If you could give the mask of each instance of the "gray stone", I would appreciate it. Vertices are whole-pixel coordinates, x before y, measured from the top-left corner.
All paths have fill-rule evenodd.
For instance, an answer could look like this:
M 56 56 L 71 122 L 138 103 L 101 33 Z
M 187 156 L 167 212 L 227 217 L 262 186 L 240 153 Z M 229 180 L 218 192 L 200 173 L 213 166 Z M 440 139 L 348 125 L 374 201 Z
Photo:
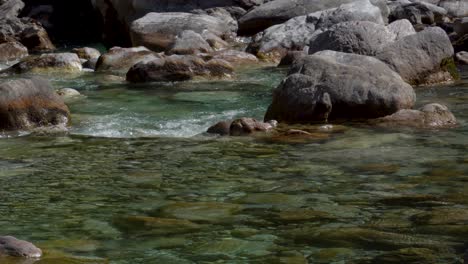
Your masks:
M 4 255 L 7 256 L 19 257 L 30 258 L 38 258 L 42 256 L 42 251 L 31 243 L 23 240 L 20 240 L 14 237 L 10 236 L 0 236 L 0 256 Z
M 384 47 L 395 40 L 396 36 L 383 25 L 382 25 L 367 21 L 351 21 L 337 24 L 326 31 L 322 33 L 312 40 L 309 46 L 309 55 L 322 50 L 329 50 L 373 56 Z
M 20 43 L 18 42 L 8 42 L 4 43 L 0 43 L 0 62 L 10 61 L 20 59 L 24 57 L 28 56 L 28 52 L 27 48 Z
M 441 0 L 439 4 L 439 6 L 440 6 L 447 10 L 449 15 L 453 17 L 464 17 L 468 16 L 468 2 L 465 0 Z
M 388 45 L 378 52 L 376 57 L 390 66 L 390 67 L 401 75 L 403 79 L 411 84 L 422 84 L 435 83 L 453 80 L 455 73 L 451 69 L 450 61 L 454 54 L 454 50 L 450 41 L 447 35 L 441 28 L 435 27 L 428 28 L 419 33 L 407 36 Z
M 190 80 L 196 77 L 215 78 L 222 78 L 229 76 L 233 73 L 233 68 L 231 64 L 223 60 L 213 59 L 205 61 L 199 57 L 191 55 L 173 55 L 163 58 L 157 59 L 147 62 L 141 62 L 133 66 L 128 72 L 126 77 L 127 81 L 138 83 L 143 82 L 170 81 L 185 81 Z
M 77 48 L 73 49 L 73 52 L 77 54 L 80 59 L 90 60 L 99 58 L 101 55 L 101 53 L 96 49 L 94 48 L 85 47 L 81 48 Z
M 110 72 L 118 74 L 126 74 L 131 67 L 136 64 L 140 62 L 144 62 L 153 60 L 162 57 L 162 56 L 158 54 L 151 51 L 144 47 L 138 47 L 128 48 L 114 47 L 104 54 L 99 58 L 96 64 L 96 71 L 103 72 Z
M 23 129 L 29 129 L 44 126 L 55 125 L 66 126 L 70 117 L 70 113 L 68 108 L 63 101 L 52 89 L 49 83 L 43 79 L 37 78 L 31 79 L 23 79 L 11 80 L 0 84 L 0 129 L 12 130 Z M 2 252 L 2 239 L 0 236 L 0 256 Z
M 464 51 L 463 51 L 456 53 L 456 58 L 459 63 L 462 64 L 468 65 L 468 52 Z
M 73 53 L 49 53 L 47 54 L 43 54 L 39 56 L 31 56 L 21 61 L 9 68 L 5 70 L 5 72 L 16 73 L 20 74 L 23 73 L 75 73 L 81 72 L 82 68 L 81 62 L 77 55 Z
M 167 54 L 179 54 L 183 55 L 192 54 L 205 53 L 209 53 L 213 51 L 211 47 L 200 34 L 190 30 L 185 30 L 180 33 L 176 38 L 172 46 L 168 48 Z
M 20 0 L 0 0 L 0 20 L 5 19 L 12 19 L 17 17 L 19 13 L 24 7 L 24 3 Z
M 135 47 L 141 45 L 156 51 L 164 51 L 173 44 L 177 35 L 185 30 L 191 30 L 200 34 L 207 30 L 211 31 L 214 34 L 223 38 L 230 37 L 233 33 L 225 22 L 212 16 L 206 15 L 201 15 L 186 13 L 150 13 L 133 22 L 131 26 L 131 35 L 132 43 Z
M 387 26 L 387 29 L 395 35 L 395 40 L 398 40 L 407 36 L 411 35 L 416 34 L 416 32 L 413 26 L 409 20 L 405 19 L 400 19 L 402 20 L 397 20 L 391 23 Z
M 252 55 L 252 54 L 236 50 L 223 50 L 212 53 L 213 59 L 219 59 L 224 60 L 234 65 L 242 65 L 255 64 L 259 62 L 259 61 L 256 56 Z
M 290 69 L 289 75 L 274 92 L 273 101 L 266 114 L 265 120 L 275 120 L 291 123 L 297 122 L 301 123 L 322 122 L 328 119 L 354 119 L 383 117 L 403 109 L 411 108 L 415 101 L 415 93 L 411 86 L 405 83 L 400 76 L 379 60 L 367 56 L 329 51 L 323 51 L 305 57 L 295 62 Z
M 415 2 L 413 3 L 401 5 L 397 7 L 391 12 L 389 17 L 390 21 L 393 21 L 403 19 L 407 19 L 413 24 L 426 24 L 431 25 L 435 23 L 439 23 L 443 21 L 443 18 L 447 15 L 447 11 L 445 9 L 429 3 L 421 2 Z
M 392 127 L 400 126 L 422 128 L 436 128 L 453 127 L 457 125 L 457 121 L 455 117 L 449 110 L 446 106 L 434 103 L 423 106 L 423 107 L 418 110 L 404 109 L 397 112 L 389 116 L 384 117 L 377 120 L 377 124 L 381 126 Z

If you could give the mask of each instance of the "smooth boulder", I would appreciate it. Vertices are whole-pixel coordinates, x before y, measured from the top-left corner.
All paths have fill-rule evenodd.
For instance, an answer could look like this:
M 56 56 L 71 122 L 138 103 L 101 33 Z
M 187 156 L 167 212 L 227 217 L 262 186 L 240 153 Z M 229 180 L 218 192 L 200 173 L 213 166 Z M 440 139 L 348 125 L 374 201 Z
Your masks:
M 287 77 L 273 93 L 273 100 L 265 116 L 265 121 L 276 120 L 291 123 L 302 123 L 323 122 L 327 120 L 356 119 L 365 119 L 383 117 L 394 113 L 402 109 L 412 108 L 416 98 L 413 88 L 402 80 L 400 76 L 386 65 L 373 57 L 332 51 L 322 51 L 313 55 L 305 56 L 294 62 Z
M 176 13 L 149 13 L 139 19 L 134 21 L 131 25 L 131 38 L 133 46 L 144 46 L 152 50 L 159 51 L 164 51 L 174 44 L 177 35 L 185 30 L 190 30 L 200 34 L 207 30 L 218 36 L 224 38 L 228 38 L 234 34 L 234 32 L 230 31 L 228 25 L 220 19 L 212 16 L 178 12 Z
M 90 60 L 99 58 L 101 55 L 101 54 L 97 49 L 88 47 L 85 47 L 81 48 L 77 48 L 73 49 L 73 52 L 77 54 L 80 59 Z
M 20 240 L 14 237 L 10 236 L 0 236 L 0 256 L 10 256 L 14 257 L 33 258 L 40 258 L 42 255 L 42 251 L 34 245 L 28 241 Z
M 388 127 L 395 127 L 402 126 L 406 127 L 425 128 L 436 128 L 453 127 L 457 125 L 457 121 L 455 117 L 446 106 L 435 103 L 431 103 L 433 104 L 428 104 L 422 107 L 418 110 L 406 109 L 401 110 L 389 116 L 377 119 L 376 121 L 378 125 Z
M 0 43 L 0 62 L 10 61 L 20 59 L 24 57 L 28 56 L 28 51 L 26 47 L 20 43 L 15 41 L 13 42 Z
M 233 72 L 233 68 L 231 64 L 223 60 L 217 59 L 213 59 L 206 61 L 199 57 L 191 55 L 173 55 L 146 62 L 141 62 L 131 67 L 126 76 L 127 81 L 138 83 L 142 82 L 187 81 L 197 77 L 210 78 L 222 78 L 230 76 Z
M 232 121 L 222 121 L 210 127 L 207 131 L 207 133 L 220 135 L 224 136 L 228 135 L 233 136 L 245 136 L 260 132 L 268 132 L 272 130 L 277 126 L 277 122 L 273 120 L 266 122 L 262 122 L 257 120 L 253 118 L 247 118 L 245 117 L 243 118 L 236 119 Z
M 51 126 L 66 126 L 70 119 L 70 113 L 68 108 L 63 101 L 53 90 L 50 85 L 46 80 L 39 78 L 34 78 L 30 79 L 21 79 L 11 80 L 0 84 L 0 129 L 7 130 L 32 129 L 36 127 Z
M 376 57 L 387 64 L 392 69 L 400 74 L 403 79 L 409 83 L 414 85 L 438 83 L 447 81 L 451 81 L 457 78 L 457 71 L 453 63 L 454 49 L 445 31 L 437 27 L 432 27 L 412 35 L 407 36 L 389 44 L 377 53 Z
M 81 62 L 77 55 L 73 53 L 50 53 L 48 54 L 43 54 L 39 56 L 31 56 L 21 61 L 9 68 L 3 71 L 17 74 L 26 73 L 77 73 L 81 72 L 82 68 Z
M 177 36 L 174 42 L 165 53 L 170 54 L 178 54 L 185 55 L 189 54 L 208 53 L 213 52 L 213 50 L 208 42 L 199 34 L 191 30 L 184 30 Z
M 95 66 L 95 70 L 99 72 L 110 72 L 120 74 L 126 74 L 131 67 L 136 64 L 140 62 L 145 62 L 153 60 L 161 57 L 162 56 L 151 51 L 144 47 L 123 48 L 119 47 L 113 47 L 106 53 L 100 56 Z

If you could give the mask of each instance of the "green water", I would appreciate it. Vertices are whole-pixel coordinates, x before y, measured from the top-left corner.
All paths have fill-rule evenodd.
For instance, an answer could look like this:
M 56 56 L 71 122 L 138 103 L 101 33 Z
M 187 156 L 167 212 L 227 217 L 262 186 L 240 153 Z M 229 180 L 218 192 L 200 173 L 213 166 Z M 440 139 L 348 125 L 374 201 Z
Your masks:
M 458 119 L 461 126 L 448 130 L 424 131 L 408 129 L 382 129 L 346 125 L 327 131 L 317 127 L 316 139 L 300 141 L 283 138 L 217 138 L 199 134 L 218 121 L 243 116 L 262 117 L 270 101 L 271 91 L 284 76 L 285 70 L 263 68 L 242 71 L 234 81 L 136 85 L 109 81 L 107 77 L 90 73 L 73 77 L 48 76 L 55 87 L 70 87 L 79 90 L 85 97 L 70 103 L 73 123 L 69 133 L 52 135 L 28 134 L 0 139 L 0 234 L 8 234 L 33 241 L 46 252 L 40 263 L 113 263 L 117 264 L 150 263 L 461 263 L 468 236 L 468 70 L 463 80 L 455 85 L 417 89 L 418 105 L 433 102 L 446 103 Z M 398 249 L 399 256 L 415 257 L 417 262 L 390 262 Z M 390 253 L 385 262 L 374 257 Z

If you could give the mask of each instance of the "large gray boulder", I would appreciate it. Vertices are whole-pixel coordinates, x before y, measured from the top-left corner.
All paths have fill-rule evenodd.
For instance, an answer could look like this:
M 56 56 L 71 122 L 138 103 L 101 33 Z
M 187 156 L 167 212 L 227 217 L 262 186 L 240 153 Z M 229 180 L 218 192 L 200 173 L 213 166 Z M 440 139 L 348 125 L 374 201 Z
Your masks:
M 170 46 L 166 52 L 168 54 L 180 54 L 185 55 L 189 54 L 208 53 L 213 52 L 213 50 L 208 42 L 199 34 L 191 30 L 185 30 L 180 33 L 176 36 L 174 43 Z
M 389 44 L 376 54 L 376 57 L 387 64 L 392 69 L 400 74 L 404 80 L 414 85 L 436 83 L 453 80 L 457 74 L 453 64 L 453 60 L 454 50 L 450 41 L 445 31 L 437 27 L 428 28 L 416 34 L 407 36 Z
M 128 72 L 126 77 L 127 81 L 136 83 L 147 82 L 180 81 L 187 81 L 197 77 L 210 78 L 221 78 L 229 76 L 233 73 L 233 68 L 231 64 L 226 61 L 217 59 L 213 59 L 206 61 L 199 57 L 191 55 L 173 55 L 146 62 L 141 62 L 133 66 Z
M 144 47 L 123 48 L 119 47 L 112 48 L 106 53 L 100 56 L 96 64 L 95 70 L 99 72 L 106 72 L 118 74 L 122 75 L 127 73 L 130 68 L 134 65 L 140 62 L 145 62 L 153 60 L 161 57 L 162 56 L 151 51 Z
M 395 113 L 399 110 L 412 108 L 415 101 L 415 94 L 413 88 L 402 80 L 400 76 L 386 65 L 373 57 L 332 51 L 322 51 L 312 55 L 306 56 L 294 62 L 287 77 L 273 93 L 273 100 L 265 116 L 265 120 L 276 120 L 280 122 L 297 123 L 323 122 L 328 120 L 378 118 Z
M 443 8 L 429 3 L 423 2 L 415 2 L 408 4 L 403 4 L 398 6 L 391 12 L 389 16 L 389 20 L 392 21 L 403 19 L 407 19 L 413 24 L 426 24 L 431 25 L 435 23 L 439 23 L 443 21 L 443 18 L 447 15 L 447 11 Z
M 26 58 L 9 68 L 5 70 L 5 72 L 22 74 L 20 73 L 36 73 L 40 74 L 61 73 L 77 73 L 81 72 L 82 68 L 81 62 L 78 56 L 74 53 L 49 53 L 47 54 L 43 54 L 39 56 L 31 56 Z
M 337 24 L 319 35 L 311 41 L 309 48 L 309 55 L 322 50 L 329 50 L 373 56 L 384 47 L 395 40 L 396 36 L 383 25 L 367 21 L 351 21 Z
M 202 15 L 186 13 L 148 13 L 146 16 L 134 21 L 131 25 L 131 38 L 133 46 L 143 46 L 156 51 L 164 51 L 173 44 L 178 34 L 185 30 L 190 30 L 200 34 L 204 31 L 210 31 L 216 35 L 225 38 L 227 38 L 233 35 L 224 21 L 209 15 Z
M 453 17 L 464 17 L 468 16 L 468 1 L 464 0 L 441 0 L 439 4 L 442 7 L 448 11 L 448 15 L 452 16 Z
M 55 125 L 66 126 L 70 118 L 70 113 L 68 108 L 63 101 L 54 91 L 46 80 L 37 78 L 31 79 L 18 79 L 0 83 L 0 129 L 5 130 L 31 129 L 37 127 Z M 15 240 L 7 239 L 0 237 L 0 256 L 2 252 L 2 241 L 9 243 L 15 244 Z M 8 250 L 8 247 L 3 246 L 3 250 Z
M 457 121 L 455 117 L 449 110 L 446 106 L 435 103 L 431 103 L 433 104 L 428 104 L 422 107 L 418 110 L 406 109 L 401 110 L 391 115 L 378 119 L 374 121 L 377 125 L 387 127 L 396 127 L 400 126 L 404 127 L 427 128 L 440 128 L 453 127 L 457 125 Z
M 21 257 L 26 258 L 38 258 L 42 256 L 42 251 L 34 245 L 28 241 L 20 240 L 14 237 L 10 236 L 0 236 L 0 257 L 3 256 Z
M 385 20 L 380 9 L 369 0 L 363 0 L 341 5 L 337 8 L 334 8 L 309 14 L 305 16 L 301 16 L 293 18 L 282 24 L 273 26 L 256 35 L 253 42 L 249 46 L 248 50 L 261 58 L 269 60 L 278 60 L 285 56 L 288 51 L 293 51 L 302 50 L 314 39 L 321 33 L 336 24 L 349 21 L 370 21 L 383 25 Z
M 19 13 L 24 7 L 24 3 L 20 0 L 0 0 L 0 19 L 4 19 L 4 20 L 17 18 Z
M 343 4 L 354 2 L 361 2 L 361 0 L 329 0 L 325 1 L 321 0 L 273 0 L 257 7 L 251 10 L 239 20 L 239 35 L 252 35 L 274 25 L 283 23 L 295 17 L 306 15 L 315 12 L 337 7 Z M 388 14 L 388 10 L 384 0 L 371 0 L 372 3 L 380 8 L 385 18 Z

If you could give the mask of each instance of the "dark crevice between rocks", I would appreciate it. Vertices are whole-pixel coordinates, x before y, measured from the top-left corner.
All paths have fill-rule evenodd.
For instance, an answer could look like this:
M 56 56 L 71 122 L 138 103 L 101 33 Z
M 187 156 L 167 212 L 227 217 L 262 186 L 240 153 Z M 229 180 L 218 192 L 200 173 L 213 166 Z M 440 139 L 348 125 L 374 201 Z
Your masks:
M 99 14 L 94 8 L 90 0 L 23 0 L 25 7 L 20 14 L 20 17 L 30 17 L 40 22 L 47 31 L 53 42 L 58 46 L 70 46 L 101 42 L 103 27 Z

